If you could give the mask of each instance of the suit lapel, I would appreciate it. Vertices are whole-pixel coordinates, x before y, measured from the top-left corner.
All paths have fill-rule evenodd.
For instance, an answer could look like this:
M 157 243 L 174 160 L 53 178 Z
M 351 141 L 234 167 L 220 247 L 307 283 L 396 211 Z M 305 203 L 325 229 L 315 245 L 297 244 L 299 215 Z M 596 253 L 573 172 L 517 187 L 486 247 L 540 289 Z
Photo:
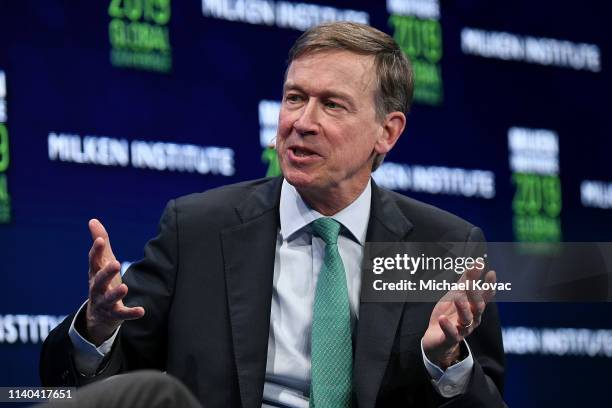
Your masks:
M 383 376 L 389 360 L 391 350 L 401 315 L 405 303 L 360 303 L 359 316 L 355 346 L 355 356 L 353 378 L 358 406 L 362 408 L 374 407 Z M 412 224 L 406 218 L 394 202 L 390 193 L 380 190 L 372 180 L 372 204 L 366 242 L 401 242 L 412 229 Z
M 242 406 L 246 408 L 261 407 L 263 388 L 265 376 L 273 280 L 273 275 L 277 233 L 279 224 L 278 205 L 282 179 L 276 179 L 257 186 L 251 196 L 245 198 L 242 205 L 236 208 L 237 213 L 243 223 L 222 231 L 221 235 L 233 344 Z

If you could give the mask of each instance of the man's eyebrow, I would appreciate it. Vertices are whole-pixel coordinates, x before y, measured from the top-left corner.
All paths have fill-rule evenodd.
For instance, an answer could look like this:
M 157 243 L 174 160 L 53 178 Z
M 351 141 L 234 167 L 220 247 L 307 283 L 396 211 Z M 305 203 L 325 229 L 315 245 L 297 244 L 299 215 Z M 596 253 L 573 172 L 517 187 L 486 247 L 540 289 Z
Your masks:
M 286 82 L 283 86 L 283 92 L 285 92 L 289 90 L 294 90 L 302 93 L 306 93 L 304 89 L 300 86 L 296 84 L 290 82 Z
M 347 93 L 337 90 L 327 90 L 320 93 L 319 96 L 323 98 L 338 98 L 344 100 L 354 108 L 355 104 L 354 98 Z M 296 84 L 292 83 L 285 83 L 283 88 L 283 92 L 292 91 L 297 91 L 306 94 L 307 92 L 300 86 Z

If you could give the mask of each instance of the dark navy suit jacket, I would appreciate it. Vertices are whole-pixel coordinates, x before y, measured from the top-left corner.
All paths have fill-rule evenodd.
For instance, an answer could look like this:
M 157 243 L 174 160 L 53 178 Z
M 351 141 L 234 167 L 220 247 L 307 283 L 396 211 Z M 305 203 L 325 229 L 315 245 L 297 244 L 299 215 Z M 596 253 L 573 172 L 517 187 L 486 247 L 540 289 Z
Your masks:
M 282 178 L 271 178 L 231 185 L 169 201 L 161 219 L 158 236 L 147 243 L 143 259 L 130 267 L 123 279 L 130 289 L 125 301 L 128 306 L 142 305 L 147 312 L 142 319 L 124 322 L 103 370 L 93 381 L 122 372 L 147 368 L 159 369 L 174 375 L 186 384 L 206 407 L 261 407 L 266 366 L 276 242 L 279 225 L 279 202 Z M 505 406 L 501 398 L 504 370 L 504 360 L 497 306 L 489 303 L 481 324 L 467 340 L 474 356 L 475 362 L 467 392 L 452 399 L 441 398 L 434 390 L 422 361 L 420 340 L 426 329 L 434 303 L 361 303 L 355 337 L 353 379 L 356 405 L 362 408 L 383 407 L 489 407 Z M 373 182 L 371 212 L 367 235 L 367 242 L 458 242 L 484 240 L 481 230 L 444 211 L 378 187 Z M 92 382 L 75 371 L 68 331 L 73 315 L 50 333 L 43 346 L 40 368 L 42 383 L 47 386 L 80 385 Z

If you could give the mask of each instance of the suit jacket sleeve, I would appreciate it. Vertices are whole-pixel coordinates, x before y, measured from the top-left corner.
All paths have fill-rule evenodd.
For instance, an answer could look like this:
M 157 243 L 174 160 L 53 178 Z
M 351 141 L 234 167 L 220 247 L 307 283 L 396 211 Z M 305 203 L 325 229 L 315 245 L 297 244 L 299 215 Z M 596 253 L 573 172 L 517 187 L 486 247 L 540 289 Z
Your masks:
M 172 303 L 178 262 L 177 218 L 175 201 L 173 200 L 168 203 L 159 223 L 158 235 L 146 244 L 143 259 L 133 264 L 124 275 L 123 280 L 130 290 L 123 302 L 128 306 L 144 306 L 145 316 L 140 319 L 123 323 L 112 349 L 103 362 L 97 376 L 86 377 L 77 372 L 74 364 L 72 344 L 68 332 L 74 314 L 70 315 L 48 335 L 42 347 L 39 371 L 43 386 L 58 386 L 62 385 L 79 386 L 127 371 L 146 368 L 164 370 L 166 365 L 167 331 L 167 316 Z

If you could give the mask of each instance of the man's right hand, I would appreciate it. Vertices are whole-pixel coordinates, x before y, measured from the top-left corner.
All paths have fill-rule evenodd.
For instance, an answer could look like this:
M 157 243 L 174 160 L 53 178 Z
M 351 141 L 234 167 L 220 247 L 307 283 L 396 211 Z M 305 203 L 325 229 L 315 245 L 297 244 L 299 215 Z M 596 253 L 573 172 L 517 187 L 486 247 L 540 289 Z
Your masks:
M 122 301 L 128 291 L 128 287 L 121 280 L 120 272 L 121 266 L 113 254 L 108 235 L 103 225 L 97 219 L 93 219 L 89 221 L 90 232 L 93 240 L 93 244 L 89 252 L 89 295 L 86 312 L 85 331 L 82 335 L 97 346 L 101 344 L 111 336 L 124 320 L 131 320 L 141 318 L 145 312 L 143 307 L 126 307 Z

